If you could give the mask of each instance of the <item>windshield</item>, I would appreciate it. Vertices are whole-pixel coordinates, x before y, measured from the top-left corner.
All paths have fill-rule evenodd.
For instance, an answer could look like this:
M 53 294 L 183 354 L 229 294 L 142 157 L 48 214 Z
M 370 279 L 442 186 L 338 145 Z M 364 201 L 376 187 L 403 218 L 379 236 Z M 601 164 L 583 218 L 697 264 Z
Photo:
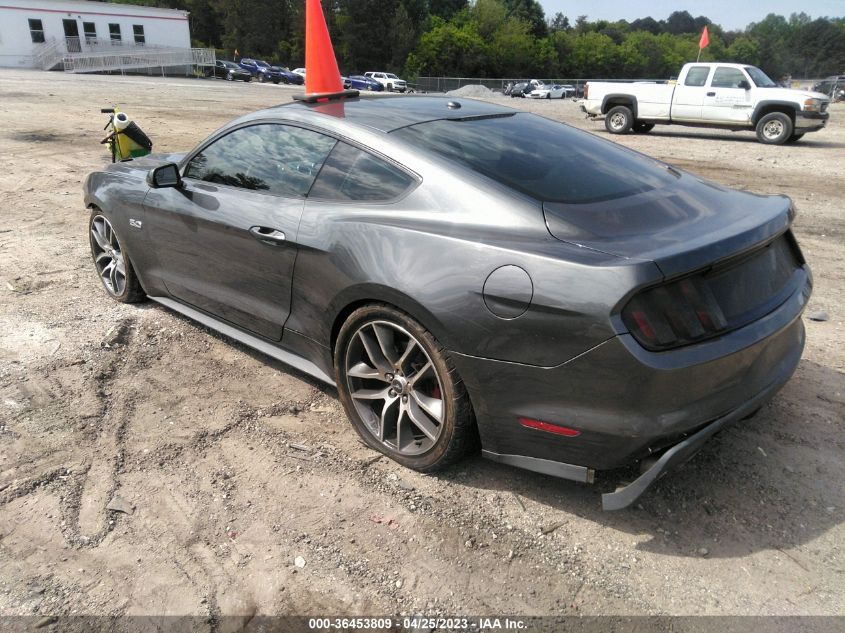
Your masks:
M 754 83 L 757 87 L 776 87 L 776 85 L 761 69 L 751 66 L 746 66 L 744 68 L 751 78 Z
M 386 73 L 386 77 L 389 78 L 394 79 L 398 79 L 398 77 L 394 74 L 390 73 Z
M 662 187 L 675 179 L 670 172 L 658 163 L 617 145 L 558 122 L 527 113 L 517 113 L 453 120 L 441 120 L 426 122 L 399 129 L 392 133 L 418 147 L 454 161 L 507 186 L 544 202 L 585 203 L 618 198 Z M 543 139 L 543 143 L 520 143 L 526 139 Z
M 236 69 L 241 68 L 238 65 L 232 62 L 224 61 L 221 62 L 225 67 L 230 68 L 234 68 Z
M 267 62 L 261 61 L 256 61 L 256 65 L 260 67 L 264 67 L 265 68 L 269 67 L 269 65 Z

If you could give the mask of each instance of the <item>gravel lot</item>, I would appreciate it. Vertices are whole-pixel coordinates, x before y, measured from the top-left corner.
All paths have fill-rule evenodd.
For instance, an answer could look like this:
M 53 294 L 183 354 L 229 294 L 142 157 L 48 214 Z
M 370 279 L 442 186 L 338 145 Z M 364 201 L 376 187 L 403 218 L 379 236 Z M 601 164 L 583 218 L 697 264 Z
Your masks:
M 106 300 L 90 260 L 81 190 L 83 177 L 106 163 L 100 108 L 118 102 L 134 117 L 162 151 L 185 151 L 230 118 L 253 109 L 287 102 L 294 91 L 285 87 L 206 80 L 65 75 L 7 70 L 0 72 L 0 550 L 0 614 L 158 614 L 210 616 L 212 630 L 219 615 L 294 614 L 642 614 L 845 615 L 845 462 L 843 458 L 845 423 L 845 283 L 845 103 L 833 106 L 830 127 L 793 146 L 771 147 L 756 143 L 752 134 L 660 127 L 648 135 L 612 139 L 720 183 L 755 192 L 789 194 L 798 206 L 796 232 L 814 272 L 816 286 L 808 311 L 825 310 L 829 321 L 806 321 L 809 340 L 795 377 L 757 417 L 728 430 L 626 512 L 602 513 L 600 489 L 504 467 L 474 457 L 438 476 L 424 476 L 402 468 L 359 444 L 332 390 L 151 303 L 132 308 Z M 604 136 L 603 124 L 585 120 L 573 102 L 506 101 Z M 106 509 L 116 498 L 129 513 Z

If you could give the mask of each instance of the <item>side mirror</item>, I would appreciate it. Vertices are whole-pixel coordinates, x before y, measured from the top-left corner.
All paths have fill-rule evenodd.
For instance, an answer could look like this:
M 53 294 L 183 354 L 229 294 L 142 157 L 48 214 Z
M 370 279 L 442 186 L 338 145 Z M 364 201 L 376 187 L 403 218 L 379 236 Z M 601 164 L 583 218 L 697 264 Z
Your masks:
M 749 82 L 747 80 L 743 79 L 738 83 L 738 87 L 745 90 L 750 90 L 751 86 Z
M 154 188 L 181 187 L 181 178 L 176 163 L 169 163 L 155 168 L 148 173 L 147 179 L 148 185 Z

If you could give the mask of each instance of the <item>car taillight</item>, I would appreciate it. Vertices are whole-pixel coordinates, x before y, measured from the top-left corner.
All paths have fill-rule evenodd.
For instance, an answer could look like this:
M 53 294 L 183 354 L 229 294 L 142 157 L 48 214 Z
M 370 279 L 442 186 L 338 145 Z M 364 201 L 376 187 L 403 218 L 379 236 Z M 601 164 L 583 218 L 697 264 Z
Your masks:
M 641 344 L 650 349 L 664 349 L 694 342 L 711 336 L 725 329 L 727 322 L 718 304 L 707 286 L 700 278 L 691 277 L 666 285 L 650 289 L 635 296 L 622 311 L 622 318 L 629 330 Z
M 631 298 L 621 311 L 622 319 L 628 330 L 644 348 L 656 351 L 678 347 L 707 339 L 741 327 L 771 312 L 797 290 L 806 277 L 799 274 L 803 260 L 792 234 L 788 232 L 769 243 L 749 253 L 745 253 L 678 280 L 644 290 Z

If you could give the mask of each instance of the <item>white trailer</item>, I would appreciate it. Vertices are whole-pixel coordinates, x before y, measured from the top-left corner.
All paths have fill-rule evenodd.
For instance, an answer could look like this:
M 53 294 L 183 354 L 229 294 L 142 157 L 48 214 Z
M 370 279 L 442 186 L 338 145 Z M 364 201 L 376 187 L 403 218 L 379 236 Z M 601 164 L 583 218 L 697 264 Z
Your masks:
M 189 65 L 191 47 L 188 11 L 80 0 L 7 0 L 0 8 L 0 67 L 49 69 L 60 65 L 66 57 L 89 60 L 109 54 L 114 55 L 141 53 L 151 59 L 150 51 L 186 51 Z

